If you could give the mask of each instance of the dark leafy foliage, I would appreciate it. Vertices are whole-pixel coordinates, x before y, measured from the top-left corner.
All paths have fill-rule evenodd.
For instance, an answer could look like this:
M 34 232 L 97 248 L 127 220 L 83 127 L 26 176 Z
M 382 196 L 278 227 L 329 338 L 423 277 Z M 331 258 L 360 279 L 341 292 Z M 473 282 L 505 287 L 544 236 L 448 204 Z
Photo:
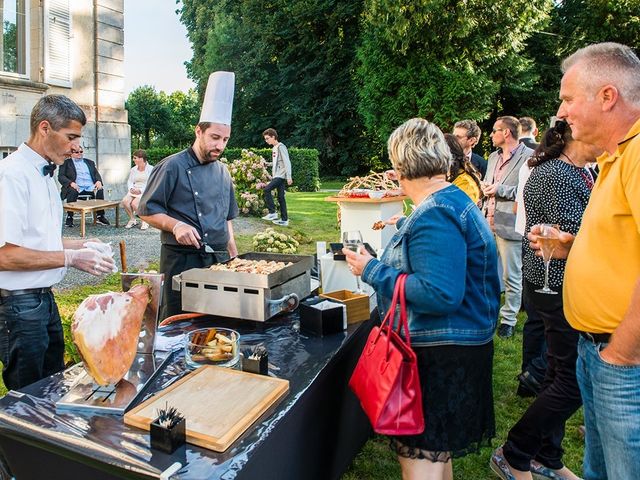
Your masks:
M 477 119 L 486 133 L 498 115 L 533 116 L 542 128 L 557 109 L 561 59 L 579 47 L 598 41 L 618 41 L 636 48 L 640 46 L 640 23 L 637 0 L 516 0 L 506 3 L 493 0 L 417 0 L 409 3 L 390 0 L 356 0 L 348 3 L 335 0 L 284 0 L 277 2 L 214 0 L 185 0 L 177 3 L 181 20 L 185 24 L 195 53 L 188 65 L 189 76 L 196 81 L 201 98 L 209 73 L 216 70 L 234 70 L 237 84 L 231 147 L 260 144 L 264 128 L 275 127 L 286 145 L 301 145 L 318 149 L 320 170 L 325 175 L 349 175 L 389 167 L 385 155 L 385 140 L 395 127 L 412 116 L 424 116 L 448 131 L 455 121 L 465 118 Z M 484 150 L 492 149 L 485 133 Z
M 356 87 L 353 80 L 353 67 L 359 30 L 358 23 L 362 1 L 342 2 L 335 0 L 315 1 L 307 0 L 266 3 L 254 0 L 240 2 L 187 0 L 182 3 L 181 16 L 194 46 L 194 57 L 187 67 L 190 75 L 202 88 L 211 70 L 230 70 L 236 73 L 236 92 L 233 129 L 230 146 L 252 145 L 262 141 L 261 131 L 269 127 L 275 128 L 284 143 L 313 147 L 320 152 L 321 170 L 353 173 L 366 168 L 369 152 L 365 150 L 365 134 L 356 107 Z

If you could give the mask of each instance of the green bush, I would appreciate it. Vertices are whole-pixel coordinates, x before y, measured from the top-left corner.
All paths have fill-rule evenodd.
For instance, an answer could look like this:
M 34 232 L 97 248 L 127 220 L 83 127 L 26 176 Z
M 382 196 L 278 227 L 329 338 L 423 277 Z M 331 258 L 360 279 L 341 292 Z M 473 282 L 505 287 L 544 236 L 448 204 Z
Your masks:
M 313 192 L 319 190 L 320 186 L 319 171 L 319 153 L 317 149 L 297 148 L 293 147 L 288 149 L 292 166 L 293 186 L 288 190 L 293 191 Z M 155 165 L 161 160 L 166 157 L 182 150 L 181 148 L 173 147 L 153 147 L 146 150 L 150 164 Z M 229 148 L 225 150 L 223 155 L 229 163 L 241 158 L 243 148 Z M 271 148 L 252 148 L 251 151 L 271 162 Z
M 147 154 L 148 161 L 151 165 L 155 165 L 165 158 L 171 155 L 183 150 L 182 148 L 166 146 L 162 147 L 152 147 L 145 150 Z

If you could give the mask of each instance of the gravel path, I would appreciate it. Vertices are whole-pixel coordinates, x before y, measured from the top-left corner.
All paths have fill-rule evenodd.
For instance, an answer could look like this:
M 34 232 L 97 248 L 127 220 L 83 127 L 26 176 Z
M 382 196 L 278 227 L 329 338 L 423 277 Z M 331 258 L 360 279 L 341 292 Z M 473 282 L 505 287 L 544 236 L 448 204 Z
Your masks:
M 93 225 L 92 220 L 87 216 L 86 233 L 85 238 L 98 238 L 105 242 L 110 243 L 115 252 L 116 264 L 120 270 L 121 266 L 119 251 L 119 241 L 124 240 L 126 244 L 127 265 L 129 270 L 136 270 L 140 267 L 145 267 L 150 263 L 159 261 L 160 255 L 160 231 L 152 227 L 145 231 L 140 230 L 140 221 L 137 226 L 130 229 L 123 228 L 128 219 L 126 213 L 120 212 L 121 226 L 115 229 L 115 210 L 108 210 L 106 215 L 112 225 L 110 226 Z M 102 279 L 75 269 L 69 268 L 64 278 L 55 288 L 59 290 L 82 285 L 91 285 L 100 283 Z M 238 217 L 233 222 L 235 234 L 253 234 L 265 228 L 265 222 L 252 218 Z M 63 227 L 63 236 L 69 238 L 80 238 L 79 218 L 76 214 L 74 227 Z

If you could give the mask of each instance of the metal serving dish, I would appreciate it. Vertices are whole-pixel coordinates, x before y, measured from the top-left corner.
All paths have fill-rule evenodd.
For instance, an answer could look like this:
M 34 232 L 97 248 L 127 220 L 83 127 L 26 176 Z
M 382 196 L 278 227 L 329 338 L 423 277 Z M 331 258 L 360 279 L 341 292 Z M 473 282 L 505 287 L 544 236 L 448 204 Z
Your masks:
M 217 271 L 206 269 L 190 269 L 172 278 L 172 289 L 181 292 L 183 310 L 188 311 L 258 321 L 265 321 L 283 311 L 289 311 L 297 308 L 300 299 L 310 295 L 310 271 L 313 265 L 313 256 L 252 252 L 237 256 L 242 259 L 284 262 L 292 262 L 293 264 L 270 274 L 258 274 L 245 272 Z

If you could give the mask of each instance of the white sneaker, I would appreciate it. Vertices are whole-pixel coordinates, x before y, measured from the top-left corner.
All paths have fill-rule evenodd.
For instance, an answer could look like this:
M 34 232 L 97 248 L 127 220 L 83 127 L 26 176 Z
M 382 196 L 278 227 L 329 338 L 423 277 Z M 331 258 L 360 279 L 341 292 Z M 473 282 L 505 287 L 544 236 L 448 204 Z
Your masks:
M 143 230 L 147 230 L 149 228 L 149 224 L 147 222 L 143 221 L 141 221 L 141 225 L 140 229 Z
M 288 220 L 273 220 L 272 224 L 273 223 L 280 226 L 285 226 L 285 227 L 289 225 L 289 224 Z
M 264 220 L 272 221 L 278 219 L 278 215 L 275 213 L 270 213 L 262 217 L 263 221 Z
M 125 228 L 128 229 L 132 228 L 132 227 L 137 225 L 137 221 L 134 219 L 130 219 L 126 225 Z

